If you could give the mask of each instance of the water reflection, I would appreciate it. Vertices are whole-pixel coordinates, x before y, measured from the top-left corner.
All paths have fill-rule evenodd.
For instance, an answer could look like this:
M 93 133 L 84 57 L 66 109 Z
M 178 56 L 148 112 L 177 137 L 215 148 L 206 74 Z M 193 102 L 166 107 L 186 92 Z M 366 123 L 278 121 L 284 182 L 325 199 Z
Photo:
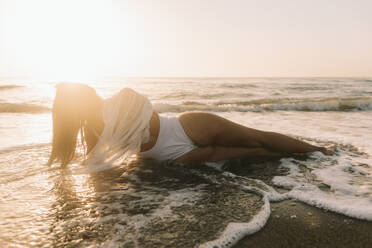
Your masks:
M 57 247 L 60 246 L 66 242 L 71 242 L 71 232 L 66 231 L 62 224 L 65 223 L 69 220 L 74 218 L 78 213 L 73 214 L 77 210 L 82 208 L 83 204 L 80 197 L 75 188 L 76 184 L 72 176 L 70 171 L 66 170 L 61 170 L 55 178 L 53 191 L 55 195 L 55 202 L 51 206 L 52 208 L 50 213 L 50 217 L 53 221 L 50 231 L 53 236 L 53 246 Z
M 113 179 L 121 175 L 120 171 L 114 170 L 106 172 L 102 172 L 95 174 L 74 174 L 72 170 L 66 168 L 57 172 L 53 179 L 54 183 L 54 187 L 51 191 L 55 194 L 55 200 L 51 207 L 49 218 L 53 220 L 50 229 L 50 234 L 53 235 L 52 244 L 53 247 L 63 247 L 67 245 L 72 246 L 84 246 L 88 244 L 100 243 L 106 238 L 110 231 L 103 232 L 104 225 L 100 224 L 100 219 L 104 214 L 103 210 L 106 210 L 106 196 L 110 194 Z M 110 214 L 116 213 L 111 211 Z M 112 200 L 110 203 L 114 203 Z
M 205 166 L 197 167 L 198 173 L 193 173 L 193 168 L 177 167 L 170 165 L 160 165 L 151 161 L 143 161 L 137 160 L 124 167 L 89 175 L 75 174 L 69 169 L 60 170 L 54 178 L 53 192 L 56 196 L 49 215 L 53 223 L 50 228 L 50 233 L 53 237 L 52 242 L 52 247 L 61 247 L 70 246 L 74 247 L 97 246 L 120 247 L 165 247 L 170 245 L 176 247 L 191 247 L 209 240 L 219 233 L 230 221 L 247 221 L 260 210 L 262 203 L 259 196 L 245 192 L 234 184 L 225 185 L 226 181 L 219 173 Z M 202 176 L 196 174 L 205 173 L 213 177 L 212 181 Z M 236 199 L 242 200 L 237 204 Z

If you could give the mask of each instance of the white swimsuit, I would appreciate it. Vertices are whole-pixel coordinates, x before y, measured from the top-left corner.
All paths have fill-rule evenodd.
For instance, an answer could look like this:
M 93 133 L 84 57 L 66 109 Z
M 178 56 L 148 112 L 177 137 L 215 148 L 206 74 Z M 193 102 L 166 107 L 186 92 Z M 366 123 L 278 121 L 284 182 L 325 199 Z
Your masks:
M 159 133 L 156 143 L 151 149 L 140 153 L 141 156 L 145 158 L 152 158 L 160 162 L 168 161 L 172 161 L 185 154 L 197 148 L 198 148 L 186 134 L 177 117 L 168 117 L 159 115 L 160 122 L 160 126 Z

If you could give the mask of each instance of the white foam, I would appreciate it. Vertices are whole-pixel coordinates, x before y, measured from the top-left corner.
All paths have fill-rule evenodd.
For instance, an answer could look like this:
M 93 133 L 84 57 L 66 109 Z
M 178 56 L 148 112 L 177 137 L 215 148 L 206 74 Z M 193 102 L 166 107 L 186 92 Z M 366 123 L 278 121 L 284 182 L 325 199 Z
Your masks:
M 281 194 L 271 187 L 259 180 L 245 178 L 245 180 L 252 180 L 260 187 L 241 185 L 239 186 L 261 195 L 264 204 L 260 212 L 248 223 L 230 223 L 220 235 L 217 239 L 205 243 L 200 246 L 204 248 L 211 247 L 216 247 L 223 248 L 232 247 L 237 241 L 245 236 L 252 234 L 260 230 L 266 223 L 270 215 L 270 202 L 292 199 L 320 208 L 331 211 L 351 217 L 372 221 L 372 182 L 371 171 L 368 164 L 372 164 L 372 159 L 358 157 L 356 160 L 350 152 L 342 151 L 336 156 L 326 156 L 318 152 L 311 154 L 311 159 L 304 161 L 298 161 L 291 158 L 281 159 L 281 167 L 288 169 L 288 174 L 284 176 L 275 176 L 272 181 L 276 185 L 290 190 L 289 192 Z M 224 172 L 223 175 L 232 179 L 243 178 L 228 172 Z M 328 186 L 329 190 L 322 191 L 316 184 Z M 305 174 L 304 170 L 310 170 L 313 178 L 308 178 Z M 291 218 L 297 218 L 294 214 Z M 307 168 L 300 168 L 300 165 Z
M 351 217 L 372 221 L 372 199 L 361 198 L 354 196 L 337 195 L 329 194 L 323 192 L 316 187 L 312 185 L 304 185 L 306 186 L 297 187 L 288 193 L 288 196 L 299 201 L 303 202 L 316 207 L 331 211 Z
M 266 195 L 263 198 L 264 204 L 261 210 L 258 214 L 254 216 L 250 222 L 246 223 L 229 223 L 225 230 L 222 233 L 219 238 L 205 243 L 199 246 L 201 248 L 206 248 L 213 247 L 224 248 L 231 247 L 235 244 L 241 239 L 246 236 L 254 233 L 260 230 L 266 223 L 269 218 L 271 213 L 269 199 Z
M 157 217 L 164 218 L 173 216 L 176 218 L 175 219 L 179 217 L 174 215 L 171 209 L 172 207 L 176 207 L 184 205 L 189 205 L 191 204 L 201 197 L 201 193 L 193 191 L 190 191 L 190 189 L 180 189 L 182 190 L 168 191 L 169 195 L 164 199 L 164 203 L 168 204 L 166 205 L 162 208 L 157 208 L 152 215 L 154 218 Z M 200 188 L 202 187 L 198 187 L 196 188 Z
M 287 194 L 291 198 L 298 200 L 311 205 L 359 219 L 372 220 L 372 178 L 370 172 L 366 168 L 358 166 L 358 164 L 352 164 L 349 157 L 345 152 L 338 156 L 328 157 L 317 154 L 312 155 L 313 159 L 301 162 L 304 165 L 311 170 L 311 174 L 315 177 L 312 183 L 303 173 L 295 172 L 295 169 L 290 170 L 288 175 L 274 177 L 273 181 L 275 185 L 291 189 Z M 282 160 L 281 166 L 287 168 L 300 167 L 290 160 Z M 328 190 L 322 190 L 315 184 L 328 188 Z M 371 159 L 364 159 L 364 162 L 371 164 Z M 351 170 L 357 173 L 349 172 Z

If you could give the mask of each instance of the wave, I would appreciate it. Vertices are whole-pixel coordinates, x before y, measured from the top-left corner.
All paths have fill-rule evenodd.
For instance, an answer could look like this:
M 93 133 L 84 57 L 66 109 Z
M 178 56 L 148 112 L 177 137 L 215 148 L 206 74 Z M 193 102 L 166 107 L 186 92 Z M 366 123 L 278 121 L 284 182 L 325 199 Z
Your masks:
M 47 107 L 39 105 L 23 103 L 0 103 L 0 113 L 41 113 L 50 111 L 51 110 Z
M 372 97 L 350 97 L 338 98 L 334 98 L 291 98 L 269 99 L 259 99 L 248 101 L 222 101 L 213 103 L 209 103 L 194 101 L 188 101 L 177 105 L 166 103 L 158 103 L 154 104 L 155 109 L 160 112 L 173 112 L 196 111 L 227 112 L 233 111 L 236 112 L 251 112 L 274 111 L 308 111 L 312 112 L 335 111 L 372 111 Z
M 12 146 L 0 149 L 0 155 L 7 154 L 7 153 L 23 151 L 27 150 L 38 149 L 47 147 L 51 145 L 51 143 L 30 143 L 32 144 L 28 144 Z
M 272 99 L 268 98 L 245 101 L 234 100 L 232 101 L 221 101 L 215 102 L 194 100 L 181 102 L 176 104 L 160 102 L 154 103 L 154 109 L 161 113 L 168 112 L 179 113 L 189 111 L 227 112 L 253 112 L 276 111 L 303 111 L 314 112 L 337 111 L 343 112 L 352 111 L 372 111 L 372 97 L 346 97 L 342 98 L 288 98 L 282 98 Z M 0 102 L 0 113 L 40 113 L 49 112 L 50 108 L 40 105 L 25 103 L 14 103 Z
M 229 83 L 225 84 L 221 84 L 220 86 L 224 88 L 230 88 L 237 89 L 235 88 L 245 89 L 254 88 L 258 88 L 259 86 L 253 83 Z
M 0 85 L 0 91 L 3 90 L 7 90 L 9 89 L 20 88 L 24 86 L 16 85 Z
M 226 97 L 239 95 L 235 93 L 233 94 L 224 92 L 212 93 L 200 92 L 186 91 L 184 92 L 178 92 L 164 95 L 159 98 L 160 99 L 182 99 L 189 98 L 189 97 L 193 99 L 195 98 L 208 99 L 215 99 L 221 97 Z M 244 93 L 246 94 L 238 94 L 244 97 L 251 96 L 254 94 Z

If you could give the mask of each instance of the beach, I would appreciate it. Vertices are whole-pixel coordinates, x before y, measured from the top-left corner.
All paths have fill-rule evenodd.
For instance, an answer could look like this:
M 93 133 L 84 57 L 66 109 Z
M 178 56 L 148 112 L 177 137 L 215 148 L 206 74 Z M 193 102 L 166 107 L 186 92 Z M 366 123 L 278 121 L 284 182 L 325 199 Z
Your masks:
M 113 0 L 0 0 L 0 248 L 307 248 L 372 248 L 372 1 L 220 0 L 216 1 L 184 0 Z M 173 161 L 203 161 L 195 164 L 182 164 Z
M 337 247 L 364 248 L 371 247 L 372 241 L 372 237 L 371 233 L 372 227 L 372 223 L 368 221 L 363 221 L 326 211 L 295 201 L 287 201 L 279 203 L 272 203 L 272 215 L 263 229 L 256 233 L 243 239 L 234 247 L 238 248 L 251 247 L 260 247 L 264 248 L 275 247 L 302 247 L 306 248 L 315 247 Z
M 318 146 L 336 146 L 335 153 L 329 157 L 317 152 L 301 157 L 286 157 L 279 159 L 244 159 L 189 166 L 170 163 L 159 163 L 134 157 L 106 170 L 94 171 L 80 164 L 82 154 L 64 169 L 58 164 L 46 166 L 50 154 L 52 129 L 51 110 L 56 82 L 29 81 L 25 79 L 1 79 L 0 87 L 0 247 L 249 247 L 372 247 L 372 152 L 370 127 L 372 123 L 372 79 L 366 78 L 116 78 L 89 82 L 103 98 L 108 98 L 124 87 L 132 88 L 148 97 L 160 115 L 176 116 L 185 111 L 204 111 L 215 114 L 249 127 L 283 133 Z

